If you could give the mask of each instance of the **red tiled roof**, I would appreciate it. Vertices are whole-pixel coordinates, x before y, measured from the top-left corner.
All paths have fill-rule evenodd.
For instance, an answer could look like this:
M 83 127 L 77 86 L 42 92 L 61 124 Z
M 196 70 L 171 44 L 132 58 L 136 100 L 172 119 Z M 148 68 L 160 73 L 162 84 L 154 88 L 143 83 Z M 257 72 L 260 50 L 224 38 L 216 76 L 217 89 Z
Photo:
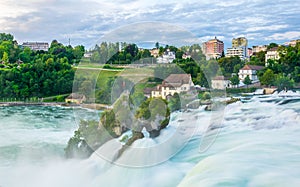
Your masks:
M 222 76 L 217 76 L 212 79 L 213 80 L 230 80 L 226 77 Z
M 155 90 L 156 87 L 152 88 L 145 88 L 144 91 L 145 94 L 151 94 L 152 91 Z
M 277 51 L 278 49 L 278 47 L 274 47 L 267 50 L 268 51 Z
M 181 86 L 183 84 L 188 84 L 190 80 L 191 76 L 190 74 L 171 74 L 163 81 L 163 85 L 166 86 L 179 86 L 177 85 Z
M 264 68 L 264 66 L 249 65 L 246 65 L 240 70 L 260 70 Z
M 157 85 L 156 87 L 152 88 L 151 92 L 152 91 L 161 91 L 161 86 L 163 85 Z

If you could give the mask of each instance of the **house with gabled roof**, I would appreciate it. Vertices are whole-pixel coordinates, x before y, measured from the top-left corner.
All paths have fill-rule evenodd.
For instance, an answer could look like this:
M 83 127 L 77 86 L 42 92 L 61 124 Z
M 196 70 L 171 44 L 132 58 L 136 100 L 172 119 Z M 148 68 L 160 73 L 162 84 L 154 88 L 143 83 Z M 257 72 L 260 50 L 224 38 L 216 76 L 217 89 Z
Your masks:
M 228 77 L 221 76 L 217 76 L 213 78 L 212 77 L 211 84 L 212 89 L 216 89 L 221 90 L 225 89 L 231 86 L 230 81 Z
M 240 69 L 238 74 L 239 76 L 239 78 L 242 82 L 248 75 L 250 79 L 253 83 L 260 81 L 259 80 L 257 75 L 257 71 L 261 70 L 265 67 L 263 66 L 249 65 L 245 65 L 244 67 Z
M 193 82 L 190 74 L 170 74 L 162 83 L 162 84 L 156 86 L 151 92 L 151 97 L 161 97 L 165 100 L 168 96 L 172 96 L 176 93 L 181 93 L 190 91 L 194 86 L 194 84 Z

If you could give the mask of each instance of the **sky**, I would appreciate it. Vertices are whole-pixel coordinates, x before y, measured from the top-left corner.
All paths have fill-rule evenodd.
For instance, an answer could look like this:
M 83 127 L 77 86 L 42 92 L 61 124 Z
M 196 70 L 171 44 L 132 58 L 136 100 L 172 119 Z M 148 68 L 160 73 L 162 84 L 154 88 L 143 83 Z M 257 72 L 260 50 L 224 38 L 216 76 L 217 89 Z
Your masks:
M 276 1 L 264 0 L 187 0 L 172 0 L 168 1 L 154 0 L 116 0 L 112 1 L 94 0 L 1 0 L 0 7 L 0 32 L 9 33 L 13 34 L 19 44 L 29 41 L 51 42 L 54 38 L 64 44 L 68 44 L 70 38 L 71 45 L 83 45 L 87 48 L 90 48 L 104 39 L 117 35 L 122 31 L 123 38 L 138 38 L 137 35 L 144 33 L 151 33 L 157 37 L 159 35 L 164 42 L 175 41 L 179 30 L 182 36 L 191 35 L 198 40 L 202 42 L 216 37 L 224 41 L 226 48 L 231 47 L 231 42 L 232 38 L 241 37 L 246 37 L 249 42 L 248 46 L 267 44 L 274 42 L 280 44 L 291 40 L 300 38 L 300 9 L 299 11 L 300 0 L 280 0 Z M 147 36 L 144 36 L 143 40 L 147 41 Z

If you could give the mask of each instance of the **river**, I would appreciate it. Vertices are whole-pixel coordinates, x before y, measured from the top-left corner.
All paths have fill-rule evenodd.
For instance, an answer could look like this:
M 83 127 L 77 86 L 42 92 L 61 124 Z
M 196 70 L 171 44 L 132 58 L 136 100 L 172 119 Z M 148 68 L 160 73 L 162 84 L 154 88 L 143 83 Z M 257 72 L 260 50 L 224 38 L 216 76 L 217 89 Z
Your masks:
M 56 107 L 0 107 L 0 187 L 53 187 L 86 186 L 90 187 L 123 186 L 150 186 L 163 187 L 184 186 L 188 187 L 235 186 L 300 186 L 300 114 L 300 97 L 297 93 L 289 95 L 253 96 L 249 100 L 228 105 L 225 109 L 221 125 L 207 129 L 213 115 L 202 107 L 196 110 L 173 113 L 170 124 L 157 139 L 145 138 L 137 141 L 118 159 L 111 162 L 110 157 L 113 158 L 116 151 L 121 145 L 118 139 L 109 141 L 101 147 L 89 158 L 85 160 L 65 159 L 63 150 L 77 126 L 76 120 L 80 118 L 89 119 L 100 119 L 96 111 L 76 108 L 75 114 L 72 108 Z M 203 152 L 200 146 L 209 131 L 214 138 Z M 176 146 L 182 140 L 180 135 L 188 141 L 180 147 Z M 139 152 L 134 150 L 138 148 L 144 148 Z M 109 153 L 103 156 L 102 152 Z

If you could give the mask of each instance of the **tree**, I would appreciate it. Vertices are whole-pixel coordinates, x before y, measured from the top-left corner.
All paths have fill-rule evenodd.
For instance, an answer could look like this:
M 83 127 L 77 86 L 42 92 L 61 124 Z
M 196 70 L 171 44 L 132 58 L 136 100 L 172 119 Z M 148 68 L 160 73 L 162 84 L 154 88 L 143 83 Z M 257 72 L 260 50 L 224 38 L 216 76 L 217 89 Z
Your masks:
M 300 82 L 300 67 L 295 67 L 295 68 L 291 75 L 292 79 L 296 82 Z
M 74 56 L 78 61 L 83 57 L 85 50 L 84 46 L 80 45 L 78 46 L 76 46 L 73 50 L 73 54 Z
M 175 55 L 176 59 L 182 59 L 182 55 L 185 53 L 182 51 L 177 51 Z
M 31 60 L 31 56 L 32 52 L 30 48 L 29 47 L 25 47 L 23 51 L 19 54 L 19 59 L 21 60 L 25 63 L 29 63 Z
M 196 80 L 193 80 L 194 83 L 200 85 L 200 86 L 208 88 L 209 86 L 207 79 L 204 73 L 202 72 L 204 71 L 200 71 L 197 75 L 198 76 L 194 79 Z M 210 76 L 209 78 L 211 78 Z
M 223 74 L 228 75 L 234 72 L 234 67 L 239 64 L 242 67 L 244 64 L 238 56 L 233 56 L 235 57 L 227 57 L 218 59 L 219 64 L 224 70 Z
M 252 65 L 256 65 L 265 66 L 265 56 L 266 52 L 265 51 L 261 51 L 252 56 L 249 63 L 248 64 Z
M 149 129 L 153 128 L 151 125 L 151 122 L 153 122 L 157 124 L 158 126 L 158 130 L 160 130 L 164 128 L 168 125 L 170 118 L 170 110 L 168 106 L 167 105 L 167 101 L 160 98 L 149 98 L 141 104 L 139 108 L 136 112 L 135 117 L 138 119 L 146 120 L 150 123 L 146 124 L 149 125 Z
M 144 49 L 142 53 L 141 58 L 146 58 L 151 57 L 151 54 L 149 50 L 148 49 Z
M 260 81 L 262 85 L 266 85 L 269 86 L 274 85 L 274 82 L 276 77 L 274 73 L 271 69 L 267 69 L 265 73 L 264 73 L 262 77 L 260 77 Z
M 144 94 L 140 92 L 134 92 L 134 94 L 130 95 L 130 99 L 132 103 L 135 107 L 139 107 L 143 101 L 145 101 L 146 98 Z
M 175 93 L 170 99 L 168 103 L 169 107 L 171 111 L 172 112 L 178 110 L 182 109 L 181 108 L 181 104 L 180 97 L 178 93 Z
M 247 85 L 247 89 L 249 84 L 250 85 L 252 82 L 253 81 L 249 78 L 248 74 L 243 81 L 244 84 Z
M 159 50 L 159 42 L 156 42 L 155 46 L 157 50 L 158 48 Z
M 267 48 L 268 49 L 270 49 L 274 47 L 278 47 L 278 44 L 274 43 L 270 43 Z
M 277 89 L 280 90 L 288 90 L 292 88 L 293 88 L 294 82 L 294 81 L 290 79 L 291 78 L 285 76 L 282 74 L 281 74 L 277 76 L 275 82 L 275 86 L 277 86 Z
M 204 92 L 201 98 L 203 100 L 210 100 L 211 98 L 211 94 L 208 92 Z
M 239 86 L 240 81 L 238 76 L 236 75 L 234 75 L 234 76 L 230 78 L 230 80 L 231 84 L 237 87 L 238 84 Z
M 2 58 L 2 60 L 6 65 L 9 61 L 8 53 L 6 52 L 4 52 Z
M 2 43 L 2 41 L 13 41 L 14 38 L 13 35 L 4 33 L 0 33 L 0 43 Z

